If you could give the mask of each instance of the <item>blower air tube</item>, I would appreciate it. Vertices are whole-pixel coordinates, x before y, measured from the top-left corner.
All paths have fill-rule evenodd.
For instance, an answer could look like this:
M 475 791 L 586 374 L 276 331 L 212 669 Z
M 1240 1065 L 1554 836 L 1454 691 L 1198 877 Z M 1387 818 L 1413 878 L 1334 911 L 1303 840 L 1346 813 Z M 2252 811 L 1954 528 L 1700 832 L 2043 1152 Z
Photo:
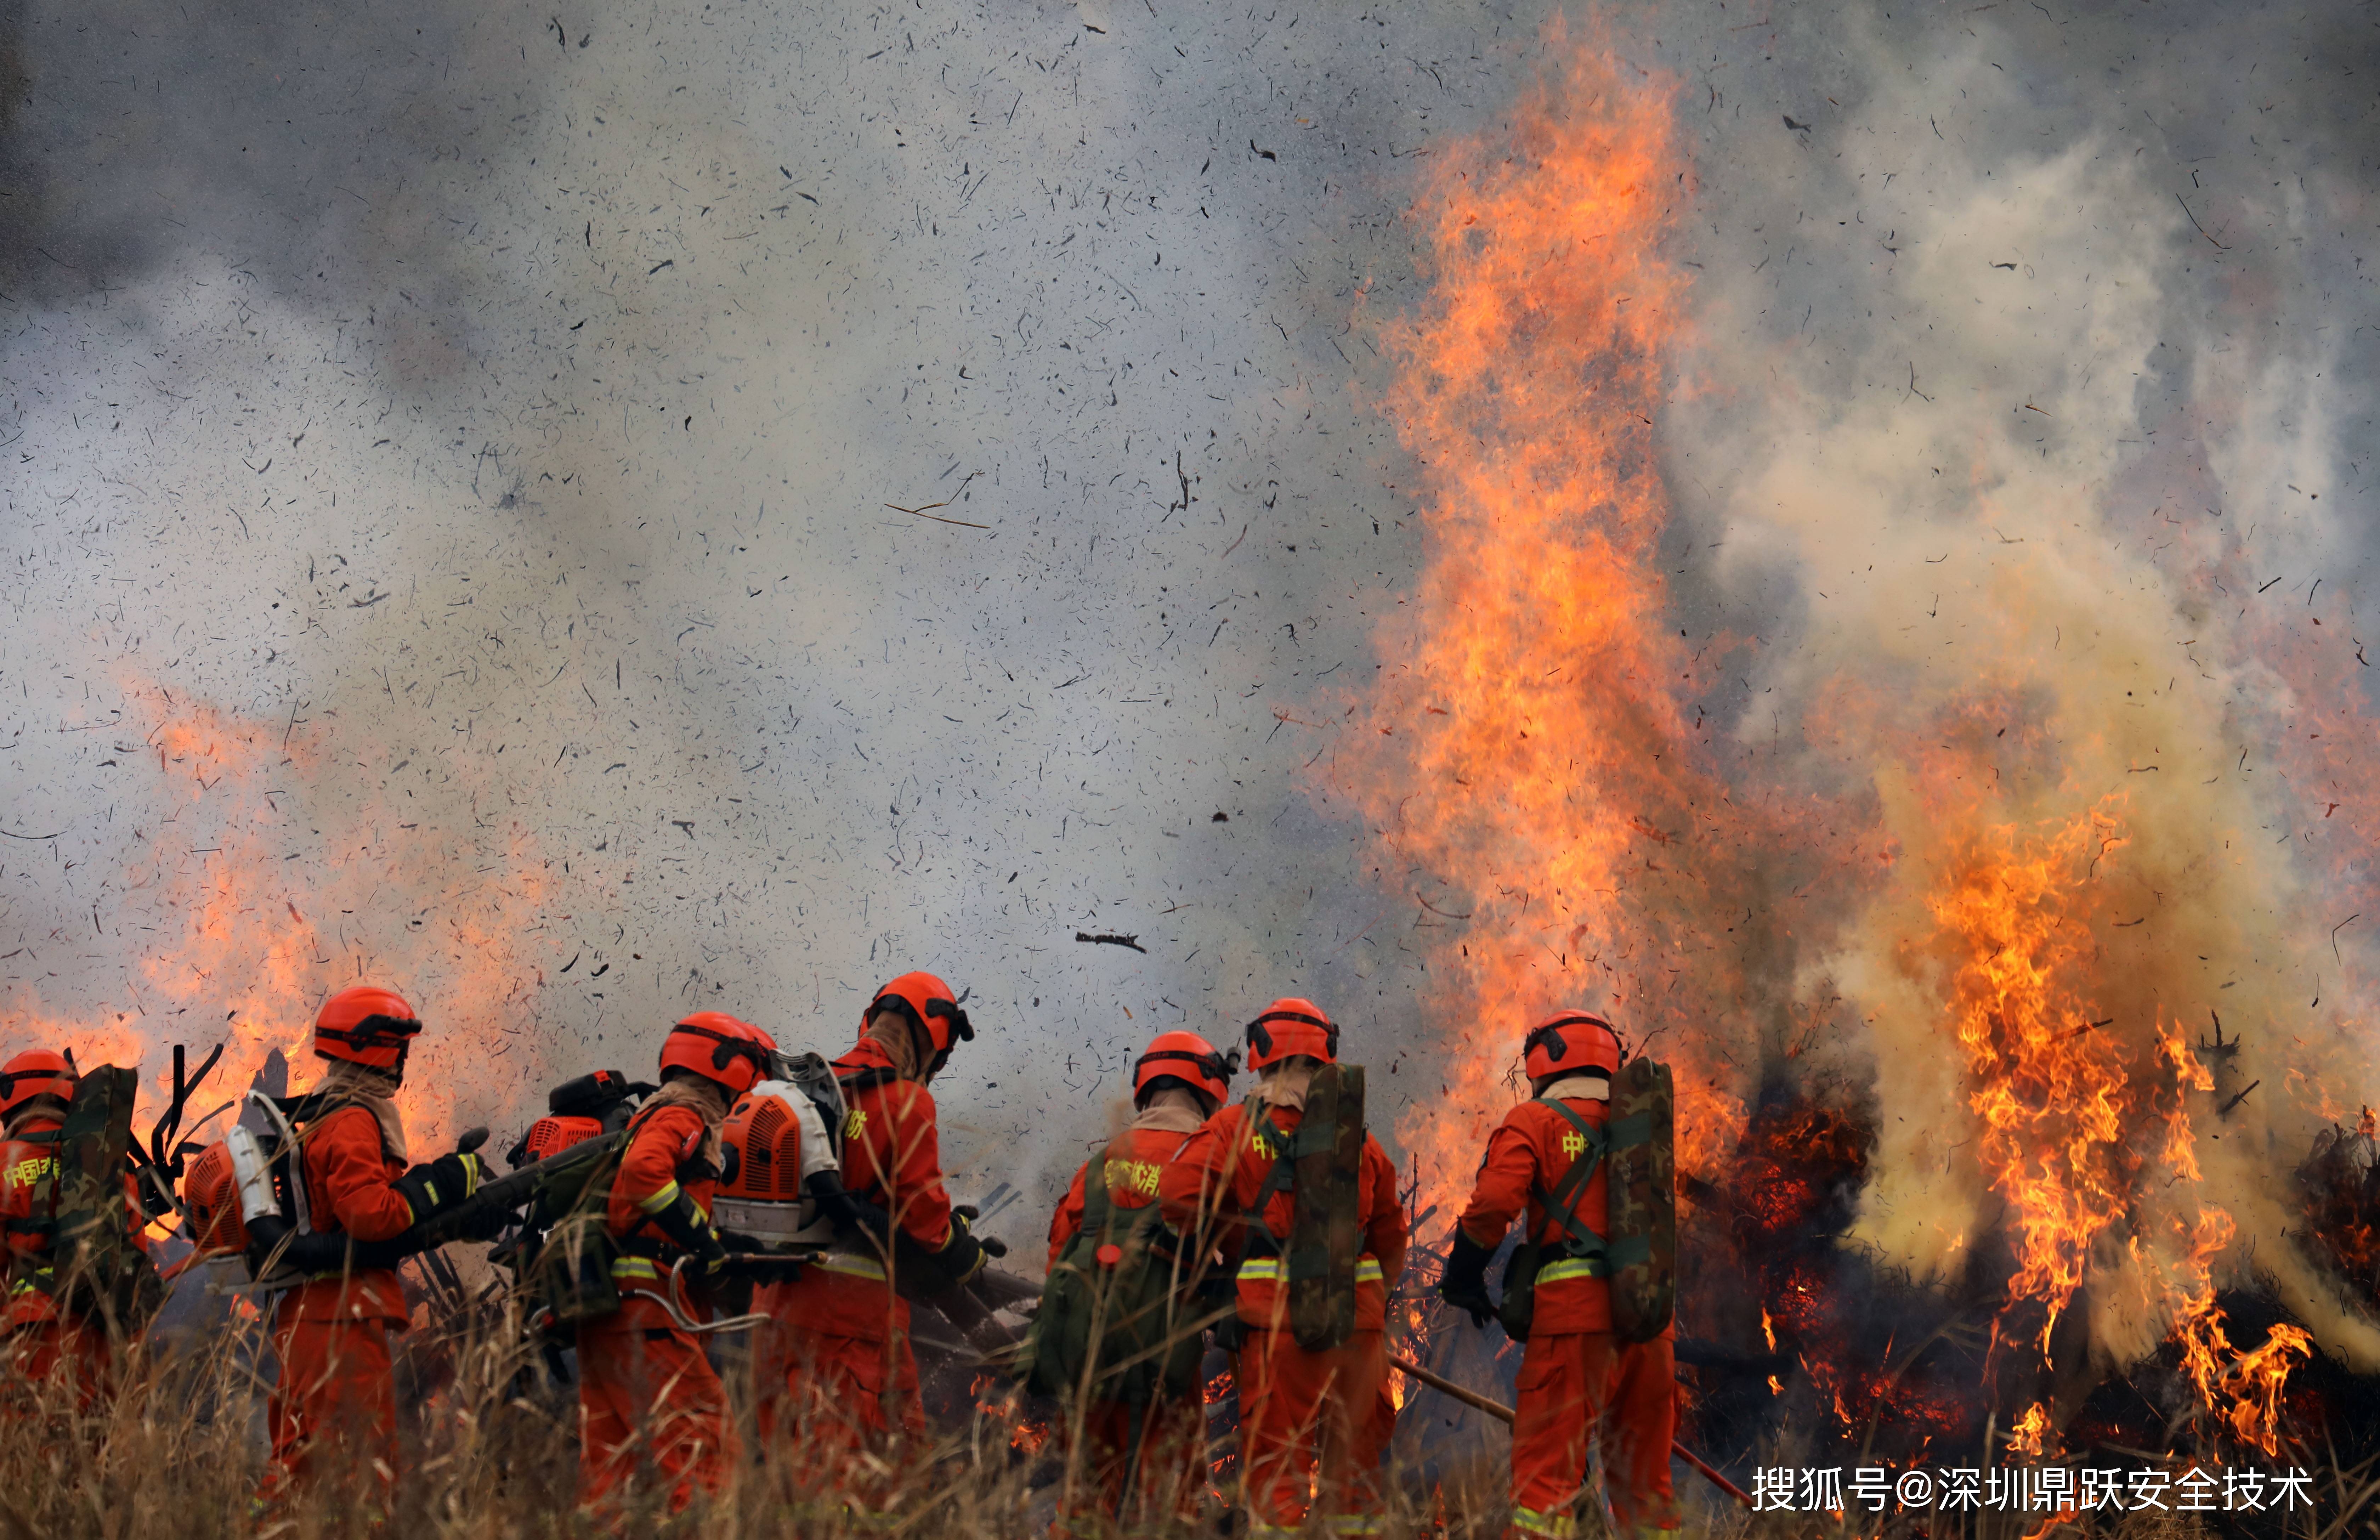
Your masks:
M 393 1242 L 361 1243 L 343 1234 L 295 1234 L 292 1223 L 276 1212 L 245 1219 L 250 1243 L 247 1255 L 252 1276 L 297 1274 L 308 1277 L 333 1275 L 395 1267 L 406 1253 Z

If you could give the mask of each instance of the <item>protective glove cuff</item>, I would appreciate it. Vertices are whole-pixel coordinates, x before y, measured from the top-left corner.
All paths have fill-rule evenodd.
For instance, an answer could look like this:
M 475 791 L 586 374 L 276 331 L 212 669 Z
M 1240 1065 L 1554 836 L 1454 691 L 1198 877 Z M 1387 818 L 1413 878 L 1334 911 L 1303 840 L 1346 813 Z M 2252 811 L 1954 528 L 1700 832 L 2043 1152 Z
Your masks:
M 689 1195 L 681 1190 L 670 1203 L 650 1216 L 651 1222 L 668 1239 L 694 1256 L 706 1270 L 714 1270 L 723 1264 L 727 1253 L 715 1229 Z

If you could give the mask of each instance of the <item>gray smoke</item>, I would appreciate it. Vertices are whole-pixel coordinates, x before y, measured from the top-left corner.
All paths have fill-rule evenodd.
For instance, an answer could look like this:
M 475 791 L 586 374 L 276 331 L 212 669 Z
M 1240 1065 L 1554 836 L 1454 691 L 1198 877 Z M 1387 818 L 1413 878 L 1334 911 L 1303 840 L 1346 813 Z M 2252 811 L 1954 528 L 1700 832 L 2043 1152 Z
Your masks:
M 1062 1142 L 1095 1135 L 1148 1032 L 1186 1024 L 1224 1038 L 1272 993 L 1321 985 L 1359 866 L 1294 787 L 1316 731 L 1281 719 L 1368 667 L 1368 623 L 1414 563 L 1412 513 L 1378 487 L 1385 432 L 1348 391 L 1355 290 L 1400 249 L 1401 155 L 1427 140 L 1450 79 L 1488 83 L 1422 28 L 1383 51 L 1374 23 L 1025 11 L 454 8 L 394 21 L 263 6 L 161 18 L 140 7 L 16 12 L 8 280 L 11 834 L 1 874 L 14 1004 L 27 1031 L 291 1043 L 322 990 L 367 975 L 407 988 L 431 1022 L 422 1115 L 518 1123 L 547 1083 L 596 1063 L 642 1069 L 666 1023 L 698 1006 L 743 1013 L 790 1042 L 841 1047 L 876 984 L 922 965 L 967 988 L 983 1034 L 942 1093 L 966 1191 L 1035 1177 Z M 1395 1004 L 1341 997 L 1352 1026 Z

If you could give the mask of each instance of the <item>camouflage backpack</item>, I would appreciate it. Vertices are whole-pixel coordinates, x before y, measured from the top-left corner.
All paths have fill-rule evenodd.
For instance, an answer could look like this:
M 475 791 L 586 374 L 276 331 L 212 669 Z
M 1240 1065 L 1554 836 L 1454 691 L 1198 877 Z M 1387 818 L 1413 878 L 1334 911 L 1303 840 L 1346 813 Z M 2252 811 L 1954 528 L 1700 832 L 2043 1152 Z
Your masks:
M 51 1143 L 54 1151 L 30 1196 L 34 1228 L 48 1238 L 47 1259 L 27 1281 L 68 1310 L 97 1319 L 115 1336 L 138 1335 L 163 1303 L 166 1291 L 152 1260 L 132 1230 L 125 1182 L 132 1140 L 130 1124 L 139 1085 L 136 1070 L 102 1065 L 80 1075 L 61 1128 L 29 1142 Z
M 1104 1148 L 1086 1170 L 1083 1222 L 1050 1270 L 1019 1359 L 1027 1388 L 1068 1401 L 1078 1396 L 1136 1404 L 1184 1396 L 1197 1387 L 1205 1325 L 1196 1317 L 1196 1303 L 1187 1292 L 1177 1242 L 1154 1202 L 1134 1209 L 1111 1202 Z
M 1544 1267 L 1563 1261 L 1588 1261 L 1609 1282 L 1612 1330 L 1623 1340 L 1639 1343 L 1658 1337 L 1673 1319 L 1675 1296 L 1674 1086 L 1669 1066 L 1639 1057 L 1629 1061 L 1612 1080 L 1608 1122 L 1598 1129 L 1554 1100 L 1544 1103 L 1571 1123 L 1586 1146 L 1550 1194 L 1539 1187 L 1536 1194 L 1565 1231 L 1562 1239 L 1544 1248 L 1526 1238 L 1508 1263 L 1499 1316 L 1512 1340 L 1526 1340 L 1533 1320 L 1535 1286 Z M 1607 1169 L 1607 1220 L 1602 1236 L 1577 1219 L 1574 1208 L 1599 1165 Z
M 1354 1328 L 1355 1276 L 1363 1247 L 1359 1177 L 1366 1138 L 1365 1115 L 1366 1071 L 1361 1065 L 1323 1064 L 1312 1075 L 1299 1128 L 1284 1135 L 1271 1125 L 1259 1098 L 1251 1097 L 1243 1114 L 1243 1127 L 1252 1128 L 1258 1150 L 1271 1152 L 1274 1161 L 1250 1209 L 1242 1258 L 1266 1231 L 1262 1216 L 1274 1196 L 1286 1192 L 1293 1199 L 1290 1236 L 1281 1246 L 1280 1275 L 1288 1287 L 1290 1328 L 1301 1349 L 1324 1352 L 1347 1342 Z

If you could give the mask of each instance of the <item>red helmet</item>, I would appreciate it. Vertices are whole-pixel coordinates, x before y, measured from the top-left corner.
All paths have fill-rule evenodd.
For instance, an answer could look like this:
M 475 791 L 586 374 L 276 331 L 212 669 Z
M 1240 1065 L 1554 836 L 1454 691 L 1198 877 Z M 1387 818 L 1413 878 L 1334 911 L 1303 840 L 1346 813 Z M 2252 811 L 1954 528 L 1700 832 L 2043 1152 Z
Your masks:
M 313 1030 L 312 1052 L 322 1059 L 348 1061 L 370 1068 L 401 1073 L 411 1038 L 423 1029 L 410 1004 L 392 990 L 373 986 L 357 986 L 339 991 L 323 1001 Z
M 1621 1063 L 1621 1050 L 1617 1034 L 1609 1023 L 1595 1013 L 1573 1010 L 1555 1013 L 1531 1031 L 1524 1041 L 1525 1074 L 1532 1082 L 1575 1073 L 1616 1074 Z
M 1227 1094 L 1229 1082 L 1239 1067 L 1240 1056 L 1236 1049 L 1228 1054 L 1220 1052 L 1204 1037 L 1189 1031 L 1169 1031 L 1155 1037 L 1135 1066 L 1134 1096 L 1136 1106 L 1150 1090 L 1169 1083 L 1180 1083 L 1207 1098 L 1211 1105 L 1219 1105 Z
M 773 1039 L 760 1028 L 722 1013 L 695 1013 L 675 1025 L 662 1045 L 659 1060 L 660 1069 L 682 1068 L 722 1085 L 732 1097 L 740 1096 L 769 1073 L 771 1061 L 777 1050 Z
M 1260 1071 L 1284 1059 L 1300 1055 L 1335 1063 L 1340 1031 L 1318 1006 L 1303 998 L 1286 997 L 1272 1001 L 1245 1030 L 1251 1049 L 1248 1067 Z
M 67 1101 L 71 1099 L 78 1074 L 69 1055 L 47 1049 L 32 1049 L 18 1054 L 0 1067 L 0 1118 L 11 1114 L 36 1096 L 49 1095 Z
M 879 1011 L 891 1010 L 902 1014 L 915 1029 L 924 1032 L 930 1046 L 932 1065 L 938 1067 L 947 1057 L 954 1041 L 973 1041 L 974 1033 L 966 1013 L 956 1004 L 951 986 L 934 975 L 915 971 L 893 979 L 880 988 L 863 1013 L 862 1033 Z

